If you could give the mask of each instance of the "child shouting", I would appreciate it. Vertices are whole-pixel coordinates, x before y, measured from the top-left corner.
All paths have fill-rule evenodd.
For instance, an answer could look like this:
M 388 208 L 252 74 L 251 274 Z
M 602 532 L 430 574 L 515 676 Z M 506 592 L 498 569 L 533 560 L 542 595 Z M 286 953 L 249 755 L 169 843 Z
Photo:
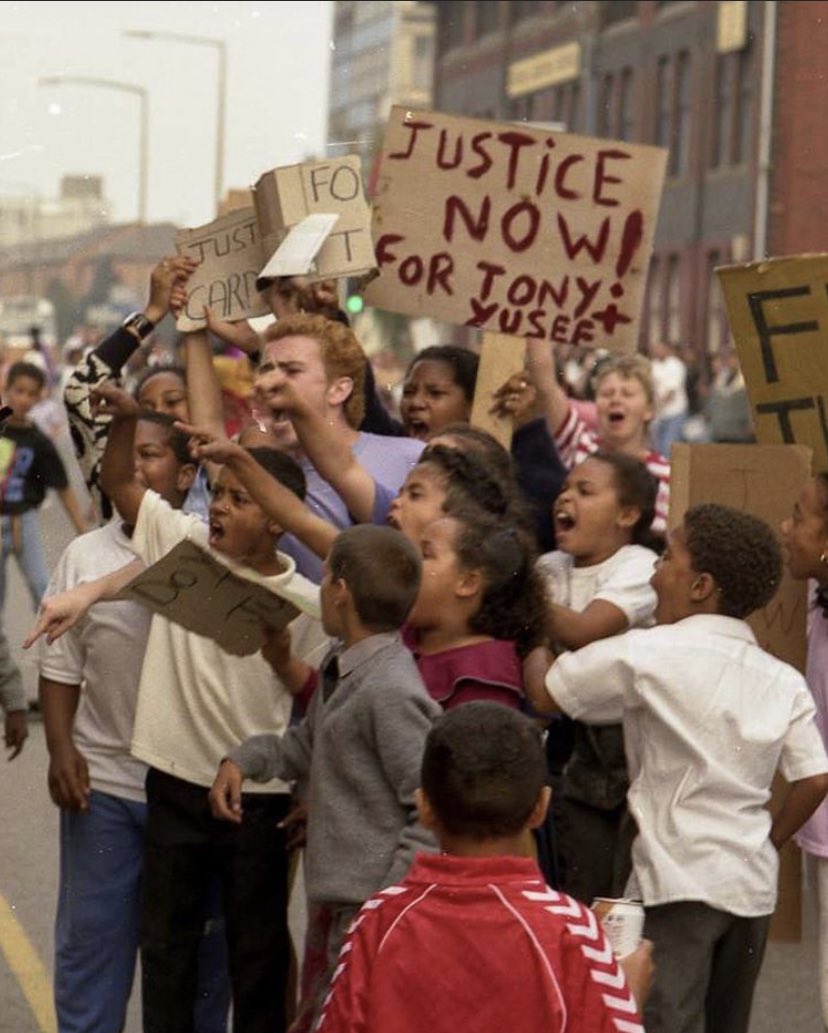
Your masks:
M 527 692 L 539 712 L 559 709 L 580 720 L 597 723 L 623 719 L 631 784 L 627 800 L 639 832 L 633 846 L 633 875 L 626 894 L 641 897 L 645 907 L 645 935 L 653 941 L 656 975 L 645 1011 L 646 1033 L 679 1033 L 700 1029 L 745 1033 L 776 894 L 779 849 L 812 813 L 828 790 L 828 760 L 814 720 L 814 706 L 802 675 L 760 648 L 745 618 L 773 598 L 781 578 L 781 552 L 774 534 L 764 522 L 728 507 L 709 504 L 688 509 L 682 525 L 673 530 L 651 581 L 657 595 L 656 628 L 633 630 L 561 656 L 547 672 L 538 650 L 527 663 Z M 781 809 L 773 819 L 766 806 L 777 768 L 790 784 Z

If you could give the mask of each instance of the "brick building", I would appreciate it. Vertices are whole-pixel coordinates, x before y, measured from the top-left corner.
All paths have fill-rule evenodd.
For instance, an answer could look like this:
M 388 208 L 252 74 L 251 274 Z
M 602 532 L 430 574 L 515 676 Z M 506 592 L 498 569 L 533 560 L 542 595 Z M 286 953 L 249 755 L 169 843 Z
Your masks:
M 658 337 L 692 344 L 699 354 L 718 351 L 727 341 L 727 324 L 713 269 L 718 265 L 774 254 L 827 250 L 823 181 L 828 168 L 828 140 L 819 122 L 828 98 L 828 78 L 823 74 L 828 43 L 828 15 L 823 4 L 803 2 L 617 0 L 563 3 L 552 0 L 450 0 L 438 4 L 434 105 L 439 110 L 478 117 L 560 123 L 572 132 L 669 147 L 670 153 L 641 332 L 642 345 Z

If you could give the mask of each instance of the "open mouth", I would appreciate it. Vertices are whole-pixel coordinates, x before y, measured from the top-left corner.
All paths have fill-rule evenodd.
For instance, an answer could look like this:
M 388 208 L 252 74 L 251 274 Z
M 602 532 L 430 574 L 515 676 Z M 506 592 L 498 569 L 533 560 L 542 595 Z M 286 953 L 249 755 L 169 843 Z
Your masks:
M 209 524 L 209 537 L 211 542 L 219 541 L 224 537 L 225 531 L 222 525 L 216 522 L 212 521 Z
M 400 530 L 400 526 L 399 522 L 397 518 L 394 514 L 389 514 L 387 518 L 387 524 L 393 528 Z
M 611 412 L 608 416 L 609 422 L 617 424 L 623 421 L 625 417 L 625 414 L 621 412 Z
M 565 532 L 573 529 L 576 525 L 576 521 L 573 515 L 565 511 L 557 511 L 554 518 L 556 530 Z
M 418 438 L 424 438 L 429 434 L 430 429 L 427 423 L 422 420 L 409 418 L 407 422 L 409 435 Z

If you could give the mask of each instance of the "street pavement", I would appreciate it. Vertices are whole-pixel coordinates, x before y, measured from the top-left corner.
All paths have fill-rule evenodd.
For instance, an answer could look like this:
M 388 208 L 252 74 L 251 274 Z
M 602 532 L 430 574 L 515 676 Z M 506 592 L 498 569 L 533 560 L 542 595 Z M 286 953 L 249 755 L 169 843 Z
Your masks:
M 50 983 L 53 955 L 52 931 L 57 882 L 58 813 L 49 798 L 46 786 L 47 757 L 42 724 L 34 719 L 23 754 L 11 764 L 0 758 L 0 817 L 3 826 L 0 835 L 0 1033 L 54 1033 Z M 803 890 L 804 935 L 801 944 L 769 944 L 755 999 L 750 1033 L 820 1033 L 815 933 L 816 907 L 812 884 L 806 873 Z M 32 624 L 29 597 L 16 571 L 9 571 L 9 593 L 5 616 L 7 634 L 21 659 L 19 644 Z M 51 502 L 43 515 L 43 528 L 50 562 L 54 563 L 72 532 L 56 501 Z M 140 1033 L 140 1011 L 134 992 L 124 1033 Z M 24 662 L 24 674 L 32 699 L 36 694 L 36 672 L 30 659 Z M 293 925 L 302 920 L 295 913 Z

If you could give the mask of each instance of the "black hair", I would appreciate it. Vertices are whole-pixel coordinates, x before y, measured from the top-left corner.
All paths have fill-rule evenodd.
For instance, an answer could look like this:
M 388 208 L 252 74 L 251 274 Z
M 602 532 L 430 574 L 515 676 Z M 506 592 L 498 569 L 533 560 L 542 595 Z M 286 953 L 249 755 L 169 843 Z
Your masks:
M 480 356 L 466 348 L 453 345 L 434 345 L 426 348 L 416 354 L 410 363 L 406 372 L 405 379 L 406 381 L 416 365 L 422 361 L 432 361 L 445 363 L 451 369 L 453 382 L 462 389 L 467 402 L 471 403 L 474 398 Z
M 143 389 L 147 382 L 157 375 L 168 373 L 175 375 L 180 379 L 186 391 L 187 386 L 186 371 L 182 366 L 171 363 L 161 363 L 161 364 L 149 366 L 137 378 L 133 391 L 133 397 L 138 400 Z
M 485 461 L 488 468 L 506 485 L 516 490 L 517 486 L 514 461 L 508 450 L 492 435 L 486 431 L 466 423 L 451 423 L 435 433 L 433 437 L 452 437 L 459 442 L 463 451 L 472 452 Z
M 8 370 L 6 383 L 7 387 L 11 387 L 17 379 L 28 378 L 35 381 L 39 389 L 44 388 L 46 381 L 46 377 L 43 370 L 36 364 L 24 361 L 17 361 L 12 364 Z
M 585 457 L 600 461 L 612 468 L 615 488 L 620 505 L 637 508 L 640 514 L 631 531 L 631 542 L 661 552 L 664 544 L 663 537 L 652 531 L 651 526 L 656 514 L 656 502 L 658 490 L 658 481 L 642 461 L 625 453 L 600 450 Z
M 690 554 L 693 571 L 711 575 L 719 592 L 719 614 L 743 619 L 767 604 L 780 586 L 782 575 L 782 552 L 775 533 L 766 522 L 752 515 L 726 506 L 709 503 L 693 507 L 686 512 L 684 519 L 685 544 Z
M 466 452 L 442 445 L 426 446 L 421 454 L 417 465 L 428 464 L 437 468 L 446 477 L 446 498 L 443 504 L 444 513 L 451 515 L 472 505 L 493 516 L 503 518 L 509 512 L 512 501 L 510 493 L 500 480 L 491 474 L 482 460 L 472 452 Z
M 528 718 L 512 709 L 493 702 L 474 701 L 450 710 L 437 720 L 427 736 L 421 769 L 421 786 L 441 827 L 452 835 L 479 841 L 516 836 L 525 828 L 547 779 L 546 764 L 540 729 Z
M 175 427 L 175 421 L 169 414 L 150 410 L 140 410 L 137 416 L 137 421 L 156 424 L 165 428 L 167 432 L 167 442 L 177 461 L 181 465 L 187 464 L 198 465 L 191 455 L 189 449 L 189 438 Z
M 544 640 L 547 615 L 547 601 L 543 579 L 536 569 L 536 556 L 528 541 L 526 534 L 518 528 L 471 511 L 467 514 L 452 514 L 459 526 L 453 546 L 461 569 L 482 571 L 484 583 L 480 607 L 469 621 L 469 630 L 499 639 L 514 641 L 519 655 L 524 657 Z
M 295 494 L 299 499 L 304 501 L 306 493 L 306 481 L 304 473 L 299 465 L 287 454 L 274 448 L 262 447 L 253 447 L 246 450 L 263 469 L 272 477 Z
M 378 632 L 396 630 L 405 622 L 417 596 L 421 577 L 421 561 L 417 549 L 401 532 L 389 527 L 366 524 L 351 526 L 336 537 L 327 561 L 331 577 L 335 580 L 342 579 L 350 592 L 358 616 L 363 625 Z

